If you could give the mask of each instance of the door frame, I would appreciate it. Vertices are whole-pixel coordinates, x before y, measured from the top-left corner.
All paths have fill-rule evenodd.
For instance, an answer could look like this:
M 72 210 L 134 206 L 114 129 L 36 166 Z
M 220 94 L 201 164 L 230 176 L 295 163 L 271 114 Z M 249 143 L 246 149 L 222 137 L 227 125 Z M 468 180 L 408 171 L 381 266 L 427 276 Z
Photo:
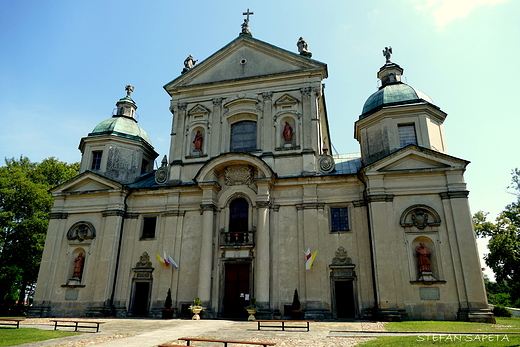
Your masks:
M 220 280 L 220 296 L 218 306 L 218 316 L 223 318 L 225 314 L 224 309 L 224 304 L 226 284 L 226 269 L 227 265 L 237 264 L 240 265 L 249 265 L 249 292 L 250 298 L 255 296 L 253 292 L 254 287 L 253 266 L 252 259 L 248 258 L 235 258 L 231 259 L 223 259 L 221 263 Z
M 147 283 L 148 285 L 148 296 L 146 299 L 147 304 L 146 305 L 146 315 L 144 316 L 148 316 L 150 311 L 150 303 L 152 288 L 152 281 L 133 280 L 132 283 L 132 291 L 130 297 L 130 303 L 129 312 L 132 316 L 136 316 L 135 312 L 134 314 L 136 296 L 137 292 L 137 283 Z

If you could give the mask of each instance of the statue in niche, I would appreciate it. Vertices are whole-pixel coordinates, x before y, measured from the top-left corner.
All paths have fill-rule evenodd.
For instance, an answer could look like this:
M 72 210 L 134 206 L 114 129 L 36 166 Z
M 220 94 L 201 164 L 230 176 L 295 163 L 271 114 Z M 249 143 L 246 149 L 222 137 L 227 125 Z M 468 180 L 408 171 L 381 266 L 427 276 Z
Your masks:
M 308 50 L 308 45 L 306 41 L 303 37 L 300 37 L 297 43 L 298 50 L 301 56 L 302 55 L 308 57 L 312 57 L 312 53 Z
M 198 60 L 194 60 L 194 58 L 191 54 L 185 59 L 184 63 L 184 67 L 185 66 L 181 73 L 183 73 L 187 72 L 189 70 L 194 67 Z
M 285 124 L 283 131 L 283 135 L 285 142 L 292 142 L 293 130 L 290 124 L 286 121 Z
M 82 275 L 83 268 L 84 264 L 84 257 L 82 252 L 80 252 L 76 258 L 75 257 L 74 261 L 73 278 L 81 279 Z
M 419 274 L 421 274 L 424 272 L 431 272 L 431 265 L 429 257 L 431 256 L 431 254 L 427 248 L 425 247 L 424 242 L 419 243 L 420 247 L 415 250 L 419 257 L 418 261 L 419 267 Z
M 195 151 L 200 152 L 202 151 L 203 137 L 202 133 L 198 129 L 193 142 L 194 143 L 194 147 Z

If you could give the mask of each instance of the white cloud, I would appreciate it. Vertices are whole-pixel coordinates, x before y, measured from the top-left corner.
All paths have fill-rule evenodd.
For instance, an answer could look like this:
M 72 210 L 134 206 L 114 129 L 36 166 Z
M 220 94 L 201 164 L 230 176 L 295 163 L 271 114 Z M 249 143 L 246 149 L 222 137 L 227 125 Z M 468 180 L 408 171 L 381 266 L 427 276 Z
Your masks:
M 442 28 L 447 24 L 458 18 L 466 18 L 473 9 L 479 6 L 488 5 L 492 6 L 508 0 L 411 0 L 415 4 L 415 8 L 419 10 L 430 11 L 434 19 L 435 24 L 438 28 Z

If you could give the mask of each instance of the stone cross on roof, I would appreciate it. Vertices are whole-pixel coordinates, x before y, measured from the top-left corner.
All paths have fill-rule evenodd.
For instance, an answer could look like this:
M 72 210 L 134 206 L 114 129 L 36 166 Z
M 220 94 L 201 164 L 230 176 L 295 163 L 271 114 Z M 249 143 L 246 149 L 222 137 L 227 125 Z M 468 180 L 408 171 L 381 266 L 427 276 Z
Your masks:
M 248 22 L 249 20 L 249 15 L 253 15 L 254 13 L 255 12 L 250 12 L 248 8 L 246 13 L 245 11 L 244 13 L 242 14 L 247 16 L 246 19 Z
M 131 96 L 131 94 L 134 90 L 134 86 L 130 85 L 126 85 L 125 88 L 125 89 L 127 93 L 126 97 L 130 98 Z

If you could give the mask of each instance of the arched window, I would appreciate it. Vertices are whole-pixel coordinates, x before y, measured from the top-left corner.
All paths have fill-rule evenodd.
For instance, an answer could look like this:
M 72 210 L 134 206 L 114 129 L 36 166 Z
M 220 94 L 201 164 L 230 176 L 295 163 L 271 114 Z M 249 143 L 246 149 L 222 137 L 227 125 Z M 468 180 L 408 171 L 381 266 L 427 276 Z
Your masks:
M 257 126 L 256 122 L 252 121 L 241 121 L 231 125 L 230 152 L 247 151 L 256 150 L 256 138 Z
M 230 215 L 229 230 L 231 233 L 236 232 L 248 232 L 248 215 L 249 205 L 246 199 L 242 198 L 238 198 L 233 200 L 230 204 Z

